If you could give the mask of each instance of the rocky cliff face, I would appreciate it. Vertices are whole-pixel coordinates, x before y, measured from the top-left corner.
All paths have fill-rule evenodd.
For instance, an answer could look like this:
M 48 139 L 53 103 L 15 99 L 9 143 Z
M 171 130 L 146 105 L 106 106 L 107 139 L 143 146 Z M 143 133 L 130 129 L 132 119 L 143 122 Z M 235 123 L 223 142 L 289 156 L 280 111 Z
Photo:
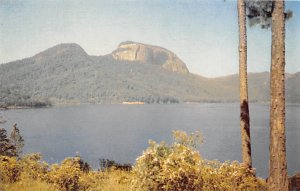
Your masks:
M 116 50 L 112 52 L 112 55 L 114 59 L 118 60 L 137 61 L 146 64 L 159 65 L 168 70 L 174 72 L 185 74 L 189 73 L 189 72 L 184 62 L 179 59 L 175 54 L 170 51 L 160 47 L 149 45 L 133 42 L 122 42 Z

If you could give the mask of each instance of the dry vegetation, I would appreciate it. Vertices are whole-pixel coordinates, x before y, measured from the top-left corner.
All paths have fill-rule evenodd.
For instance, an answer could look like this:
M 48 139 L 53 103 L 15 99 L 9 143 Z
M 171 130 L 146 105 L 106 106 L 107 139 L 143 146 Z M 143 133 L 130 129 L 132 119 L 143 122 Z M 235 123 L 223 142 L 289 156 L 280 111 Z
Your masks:
M 132 170 L 119 170 L 113 167 L 100 171 L 96 171 L 90 170 L 89 166 L 78 157 L 67 158 L 59 164 L 50 165 L 42 161 L 40 154 L 34 154 L 26 155 L 19 159 L 15 157 L 0 156 L 0 178 L 1 182 L 0 187 L 0 191 L 77 191 L 113 191 L 136 190 L 140 191 L 145 190 L 167 190 L 171 191 L 186 190 L 203 190 L 207 191 L 220 190 L 224 191 L 233 190 L 266 190 L 266 185 L 264 181 L 254 176 L 253 172 L 249 170 L 237 162 L 228 162 L 222 163 L 215 161 L 207 161 L 202 159 L 197 149 L 197 145 L 201 142 L 201 138 L 199 134 L 188 135 L 181 132 L 174 132 L 175 139 L 174 143 L 170 145 L 163 143 L 150 142 L 150 146 L 136 161 L 136 163 Z

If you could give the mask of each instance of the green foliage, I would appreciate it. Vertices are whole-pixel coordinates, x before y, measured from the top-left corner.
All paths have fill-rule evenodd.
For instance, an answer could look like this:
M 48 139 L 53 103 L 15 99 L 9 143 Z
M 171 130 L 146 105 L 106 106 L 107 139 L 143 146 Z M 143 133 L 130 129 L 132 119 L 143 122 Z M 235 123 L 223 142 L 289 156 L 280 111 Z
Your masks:
M 150 147 L 137 159 L 136 164 L 133 169 L 134 176 L 132 182 L 132 189 L 141 190 L 162 190 L 174 191 L 187 190 L 191 191 L 196 190 L 203 190 L 207 191 L 214 190 L 219 190 L 223 191 L 232 190 L 238 191 L 247 190 L 266 190 L 265 182 L 256 178 L 252 171 L 248 170 L 245 166 L 236 162 L 229 163 L 229 162 L 222 163 L 215 161 L 206 161 L 201 159 L 200 154 L 196 149 L 197 143 L 202 141 L 201 137 L 199 133 L 188 135 L 184 132 L 174 131 L 175 142 L 170 145 L 163 143 L 158 144 L 154 142 L 150 142 Z
M 117 190 L 128 190 L 130 183 L 129 177 L 130 171 L 115 170 L 114 166 L 104 172 L 91 171 L 89 164 L 83 161 L 80 157 L 66 158 L 60 165 L 56 164 L 50 166 L 41 160 L 42 158 L 40 154 L 33 153 L 20 157 L 0 156 L 0 191 L 14 191 L 19 190 L 30 191 L 35 190 L 50 191 L 78 191 Z
M 24 140 L 21 135 L 19 129 L 18 129 L 16 124 L 14 124 L 13 129 L 11 133 L 9 139 L 7 136 L 7 132 L 4 128 L 0 128 L 0 156 L 10 156 L 17 157 L 21 155 L 22 149 L 24 145 Z
M 15 157 L 1 156 L 0 157 L 0 182 L 5 183 L 11 183 L 15 182 L 19 179 L 20 175 L 20 166 L 16 158 Z
M 171 146 L 164 143 L 158 144 L 152 141 L 150 143 L 150 147 L 144 152 L 142 156 L 137 159 L 136 164 L 133 169 L 135 176 L 132 182 L 133 188 L 139 190 L 201 190 L 203 183 L 201 176 L 199 176 L 201 168 L 199 168 L 201 160 L 199 152 L 189 145 L 198 142 L 194 139 L 199 136 L 189 136 L 185 133 L 181 133 L 177 130 L 174 134 L 175 138 L 178 142 L 174 142 Z
M 15 151 L 16 149 L 11 143 L 7 136 L 7 132 L 4 128 L 0 128 L 0 156 L 16 156 L 16 152 Z
M 173 131 L 173 135 L 175 143 L 178 143 L 182 145 L 196 149 L 197 149 L 199 145 L 203 143 L 203 139 L 201 133 L 197 131 L 195 133 L 191 133 L 189 136 L 186 132 L 182 131 Z
M 14 86 L 5 87 L 0 85 L 0 90 L 1 88 L 0 95 L 0 108 L 19 107 L 36 107 L 36 108 L 40 107 L 44 107 L 51 106 L 51 104 L 49 100 L 45 98 L 41 98 L 29 96 L 28 94 L 22 92 L 20 87 L 14 85 Z
M 238 79 L 236 75 L 213 79 L 204 78 L 191 74 L 184 75 L 168 71 L 156 65 L 136 62 L 117 60 L 110 55 L 96 57 L 87 55 L 84 51 L 80 50 L 72 45 L 65 45 L 63 50 L 68 49 L 70 50 L 69 54 L 65 55 L 60 46 L 44 52 L 37 57 L 20 60 L 12 63 L 0 65 L 0 102 L 13 106 L 23 102 L 27 105 L 39 105 L 38 102 L 43 103 L 47 103 L 47 97 L 54 103 L 121 103 L 125 101 L 133 102 L 140 101 L 147 103 L 167 103 L 190 102 L 227 102 L 238 101 L 238 91 L 236 87 L 238 83 Z M 263 76 L 268 84 L 268 74 L 249 74 L 250 92 L 251 100 L 268 101 L 268 89 L 264 84 L 265 81 L 258 79 L 258 76 Z M 287 85 L 287 99 L 296 102 L 300 102 L 299 94 L 296 88 L 290 88 L 289 84 L 299 84 L 299 80 L 295 78 L 291 78 Z M 37 104 L 33 103 L 37 100 Z
M 14 124 L 13 127 L 13 129 L 10 135 L 10 143 L 14 146 L 15 150 L 15 156 L 20 156 L 22 152 L 22 150 L 24 146 L 24 140 L 22 136 L 21 135 L 20 131 L 17 127 L 17 124 Z
M 55 185 L 59 190 L 66 191 L 72 191 L 81 190 L 79 189 L 85 186 L 80 184 L 80 177 L 83 173 L 80 168 L 80 160 L 79 156 L 74 158 L 67 158 L 63 160 L 60 166 L 58 165 L 52 165 L 51 170 L 49 173 L 49 181 Z
M 272 15 L 274 8 L 274 1 L 272 0 L 246 0 L 247 14 L 247 18 L 248 16 L 250 26 L 258 25 L 262 27 L 260 28 L 266 29 L 270 28 L 272 24 Z M 285 19 L 287 20 L 293 17 L 293 12 L 289 10 L 284 13 L 285 15 Z
M 255 177 L 253 171 L 249 170 L 245 165 L 241 164 L 236 161 L 230 162 L 226 162 L 222 163 L 217 161 L 207 161 L 203 160 L 201 166 L 201 176 L 204 183 L 203 185 L 203 189 L 208 191 L 212 190 L 225 191 L 231 190 L 240 191 L 255 191 L 259 190 L 260 191 L 267 190 L 265 181 L 261 179 Z
M 99 170 L 101 171 L 105 171 L 109 170 L 113 168 L 114 169 L 128 171 L 130 171 L 132 168 L 131 164 L 121 164 L 116 162 L 112 160 L 106 159 L 99 159 L 99 168 L 100 166 Z
M 266 182 L 256 177 L 253 172 L 241 164 L 235 161 L 222 163 L 217 161 L 208 161 L 202 159 L 197 147 L 202 141 L 201 135 L 197 132 L 190 135 L 184 132 L 174 131 L 174 143 L 171 144 L 150 142 L 149 148 L 138 158 L 132 171 L 129 169 L 123 170 L 111 162 L 113 165 L 102 171 L 92 171 L 87 163 L 83 161 L 80 157 L 67 158 L 58 164 L 49 165 L 41 160 L 41 154 L 30 154 L 19 158 L 6 156 L 0 156 L 0 191 L 15 191 L 19 190 L 30 191 L 40 190 L 45 191 L 110 191 L 136 190 L 139 191 L 143 190 L 148 191 L 215 191 L 254 191 L 258 190 L 262 191 L 266 190 Z M 103 160 L 104 162 L 111 160 Z
M 41 160 L 42 158 L 43 157 L 39 154 L 35 153 L 31 154 L 29 154 L 24 156 L 24 157 L 19 160 L 19 165 L 21 169 L 21 177 L 22 179 L 26 179 L 41 180 L 42 181 L 47 179 L 47 175 L 49 167 L 49 165 L 45 162 Z

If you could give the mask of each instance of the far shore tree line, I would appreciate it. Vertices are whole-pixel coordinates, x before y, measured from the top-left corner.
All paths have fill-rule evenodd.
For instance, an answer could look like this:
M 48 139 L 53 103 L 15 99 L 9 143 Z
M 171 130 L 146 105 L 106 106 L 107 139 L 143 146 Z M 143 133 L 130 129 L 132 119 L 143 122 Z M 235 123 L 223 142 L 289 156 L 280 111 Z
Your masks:
M 52 105 L 50 101 L 48 99 L 44 98 L 33 98 L 32 96 L 26 95 L 25 95 L 19 91 L 19 87 L 15 86 L 16 87 L 1 87 L 1 84 L 0 86 L 0 90 L 1 88 L 0 95 L 0 108 L 34 108 L 47 107 Z

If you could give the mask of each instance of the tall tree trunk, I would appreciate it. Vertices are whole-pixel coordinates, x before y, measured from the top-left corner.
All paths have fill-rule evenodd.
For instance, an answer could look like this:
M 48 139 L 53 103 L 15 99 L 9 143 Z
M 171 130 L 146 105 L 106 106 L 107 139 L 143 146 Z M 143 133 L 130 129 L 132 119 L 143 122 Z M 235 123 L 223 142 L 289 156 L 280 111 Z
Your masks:
M 286 150 L 285 122 L 285 18 L 284 14 L 285 6 L 284 0 L 274 0 L 274 10 L 272 16 L 272 52 L 271 75 L 271 91 L 270 126 L 270 159 L 269 166 L 268 191 L 288 191 L 289 189 L 287 173 Z
M 240 126 L 241 130 L 242 150 L 242 158 L 243 162 L 248 168 L 252 168 L 251 150 L 250 129 L 250 119 L 249 115 L 248 96 L 247 70 L 247 37 L 246 32 L 247 34 L 246 27 L 246 9 L 245 0 L 238 0 L 237 4 L 238 8 L 238 12 L 239 34 L 239 69 L 240 91 Z

